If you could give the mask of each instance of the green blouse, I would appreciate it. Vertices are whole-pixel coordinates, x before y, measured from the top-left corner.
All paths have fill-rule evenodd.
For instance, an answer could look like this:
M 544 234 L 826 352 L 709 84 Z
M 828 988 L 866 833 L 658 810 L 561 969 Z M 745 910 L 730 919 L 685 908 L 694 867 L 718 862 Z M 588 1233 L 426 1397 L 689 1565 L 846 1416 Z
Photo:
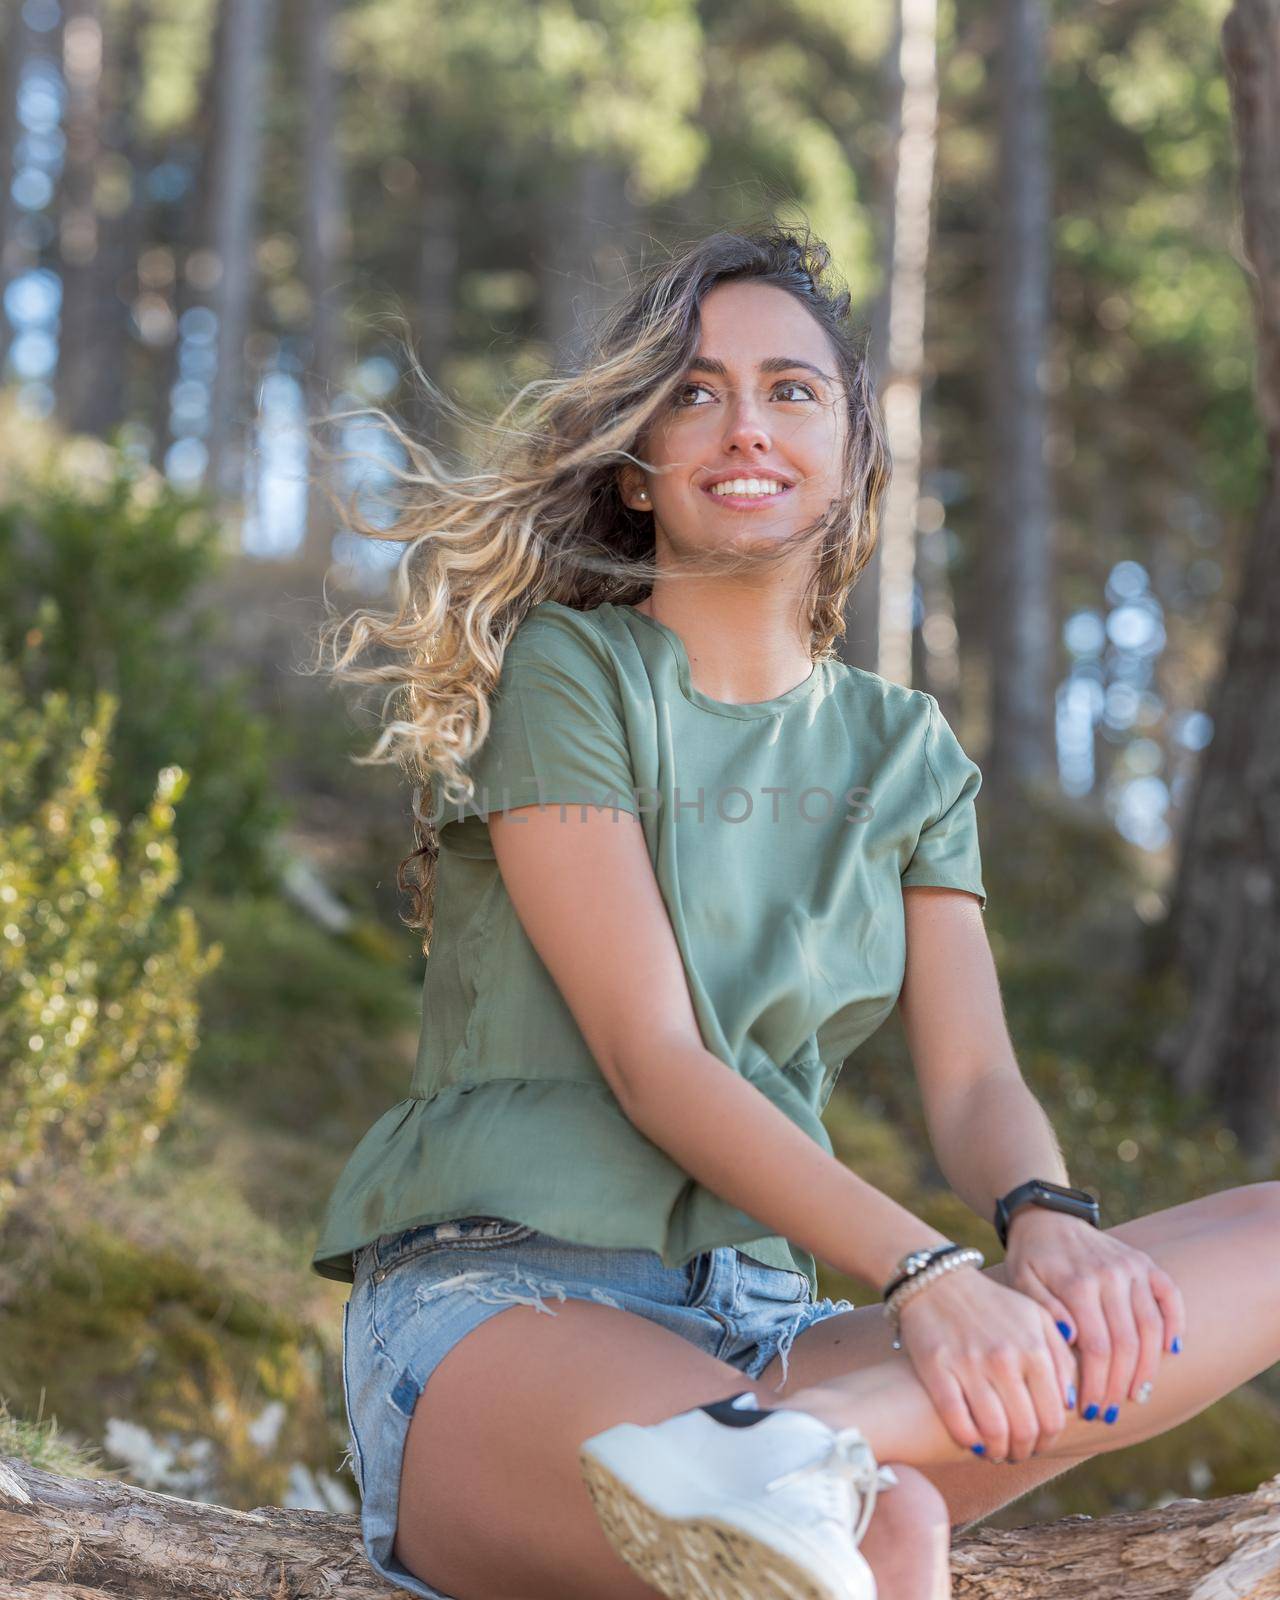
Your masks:
M 982 780 L 931 696 L 837 661 L 818 662 L 804 682 L 772 700 L 742 704 L 718 701 L 695 689 L 680 635 L 632 607 L 606 603 L 586 612 L 547 600 L 533 607 L 507 646 L 487 738 L 468 769 L 477 787 L 472 805 L 440 803 L 435 929 L 423 983 L 423 1029 L 410 1088 L 357 1143 L 329 1198 L 311 1265 L 323 1277 L 353 1282 L 353 1252 L 387 1232 L 473 1214 L 507 1217 L 574 1243 L 652 1249 L 672 1268 L 713 1247 L 733 1244 L 758 1262 L 803 1273 L 817 1292 L 814 1257 L 696 1182 L 626 1118 L 548 971 L 522 929 L 495 863 L 486 814 L 531 804 L 612 807 L 638 816 L 681 956 L 705 1047 L 753 1084 L 829 1153 L 832 1145 L 820 1118 L 845 1059 L 894 1009 L 906 967 L 903 884 L 939 885 L 970 892 L 985 906 L 974 801 Z

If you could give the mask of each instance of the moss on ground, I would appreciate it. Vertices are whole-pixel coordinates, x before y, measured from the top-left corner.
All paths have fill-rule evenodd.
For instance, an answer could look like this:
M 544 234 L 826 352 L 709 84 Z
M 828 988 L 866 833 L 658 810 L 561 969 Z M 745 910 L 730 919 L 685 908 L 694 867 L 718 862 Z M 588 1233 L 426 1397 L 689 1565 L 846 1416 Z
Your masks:
M 336 1475 L 343 1448 L 335 1298 L 303 1286 L 296 1254 L 206 1173 L 173 1174 L 166 1192 L 65 1185 L 38 1222 L 20 1217 L 5 1244 L 14 1264 L 6 1273 L 0 1316 L 0 1389 L 17 1417 L 51 1415 L 74 1446 L 101 1449 L 122 1421 L 206 1462 L 195 1496 L 241 1507 L 283 1503 L 295 1462 Z M 202 1218 L 185 1237 L 184 1218 Z

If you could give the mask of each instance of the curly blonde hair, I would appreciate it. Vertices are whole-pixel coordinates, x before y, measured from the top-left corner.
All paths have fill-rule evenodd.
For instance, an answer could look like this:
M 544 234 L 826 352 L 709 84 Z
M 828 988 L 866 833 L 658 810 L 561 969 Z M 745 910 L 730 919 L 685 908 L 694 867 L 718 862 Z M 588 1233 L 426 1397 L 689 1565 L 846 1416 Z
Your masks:
M 837 358 L 840 399 L 848 408 L 842 489 L 819 521 L 749 560 L 782 559 L 810 540 L 818 549 L 805 599 L 814 662 L 834 656 L 849 592 L 874 551 L 891 462 L 863 344 L 849 328 L 850 294 L 832 275 L 828 248 L 808 230 L 770 226 L 754 232 L 717 231 L 648 268 L 599 322 L 577 370 L 528 382 L 481 432 L 491 440 L 481 470 L 452 475 L 429 448 L 377 407 L 337 415 L 374 417 L 400 442 L 410 465 L 393 471 L 398 504 L 390 526 L 372 526 L 352 499 L 342 512 L 356 533 L 405 546 L 392 577 L 395 612 L 334 612 L 326 594 L 313 667 L 344 682 L 389 685 L 378 741 L 356 764 L 400 764 L 413 782 L 414 850 L 398 865 L 397 884 L 413 905 L 404 925 L 421 932 L 424 953 L 430 949 L 441 800 L 450 805 L 471 801 L 468 762 L 484 740 L 507 643 L 531 607 L 547 599 L 579 609 L 643 601 L 657 579 L 652 518 L 626 506 L 619 491 L 618 470 L 625 464 L 658 471 L 636 454 L 698 349 L 701 301 L 719 283 L 743 279 L 777 286 L 798 298 L 827 334 Z M 726 571 L 744 556 L 712 551 L 699 558 L 698 570 Z M 415 374 L 445 411 L 460 414 L 414 364 Z

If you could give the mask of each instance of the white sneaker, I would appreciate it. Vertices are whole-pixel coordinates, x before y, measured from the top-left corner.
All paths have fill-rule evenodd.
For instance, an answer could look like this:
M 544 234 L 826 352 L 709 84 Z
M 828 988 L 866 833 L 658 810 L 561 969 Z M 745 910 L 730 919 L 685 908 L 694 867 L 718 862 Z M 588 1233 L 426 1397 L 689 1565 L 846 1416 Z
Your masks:
M 873 1513 L 878 1490 L 899 1482 L 891 1468 L 878 1466 L 867 1440 L 855 1426 L 834 1430 L 814 1415 L 790 1407 L 761 1411 L 750 1392 L 688 1411 L 653 1425 L 619 1424 L 583 1442 L 579 1462 L 594 1506 L 609 1540 L 632 1569 L 670 1600 L 773 1600 L 876 1600 L 875 1577 L 858 1547 Z

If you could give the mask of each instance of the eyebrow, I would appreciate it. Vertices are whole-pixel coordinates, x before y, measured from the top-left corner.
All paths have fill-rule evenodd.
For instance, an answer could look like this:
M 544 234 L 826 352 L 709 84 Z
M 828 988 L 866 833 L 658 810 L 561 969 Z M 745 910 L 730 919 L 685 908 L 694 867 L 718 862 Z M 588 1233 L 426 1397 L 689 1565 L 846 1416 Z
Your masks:
M 813 364 L 799 358 L 779 357 L 769 357 L 759 362 L 759 370 L 764 373 L 773 373 L 796 369 L 803 369 L 811 372 L 829 382 L 834 381 L 829 375 Z M 717 376 L 725 377 L 729 374 L 724 363 L 713 358 L 698 356 L 690 361 L 686 370 L 691 371 L 695 369 L 702 370 Z

